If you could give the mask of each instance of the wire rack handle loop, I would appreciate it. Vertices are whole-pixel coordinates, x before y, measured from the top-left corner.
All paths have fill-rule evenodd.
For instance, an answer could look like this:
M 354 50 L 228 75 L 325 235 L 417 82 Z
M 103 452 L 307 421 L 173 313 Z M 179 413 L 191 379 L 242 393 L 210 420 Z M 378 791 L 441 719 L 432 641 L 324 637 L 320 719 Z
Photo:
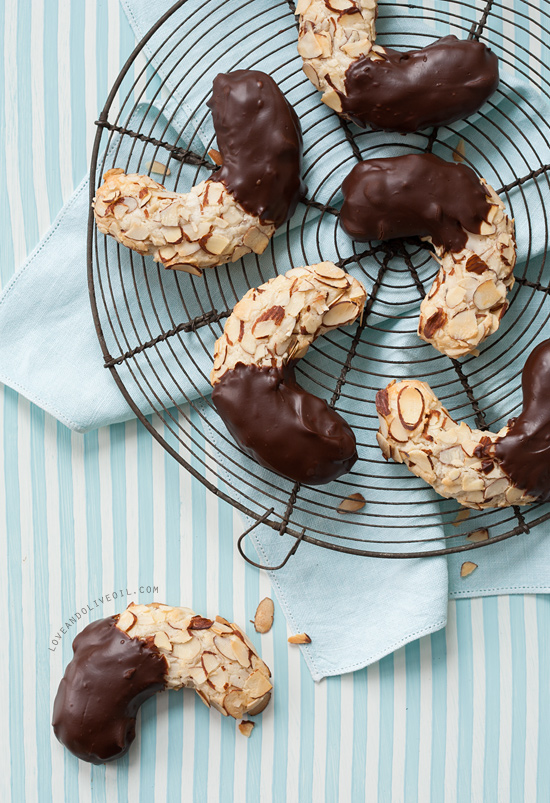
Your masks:
M 242 543 L 246 536 L 250 534 L 253 530 L 261 524 L 274 512 L 274 508 L 271 508 L 249 528 L 245 532 L 241 534 L 237 542 L 237 547 L 240 554 L 245 561 L 254 567 L 268 571 L 275 571 L 284 567 L 288 561 L 296 552 L 305 534 L 305 527 L 302 531 L 289 551 L 284 559 L 280 564 L 273 566 L 264 565 L 253 560 L 246 555 L 243 548 Z M 278 534 L 282 535 L 284 531 Z

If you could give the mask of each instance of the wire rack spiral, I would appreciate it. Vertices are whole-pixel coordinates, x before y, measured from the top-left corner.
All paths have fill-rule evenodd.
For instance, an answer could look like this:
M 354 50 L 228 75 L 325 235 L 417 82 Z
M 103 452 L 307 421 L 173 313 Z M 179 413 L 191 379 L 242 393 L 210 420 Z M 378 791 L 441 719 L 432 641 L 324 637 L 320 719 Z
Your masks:
M 204 103 L 211 91 L 212 41 L 219 50 L 221 71 L 246 67 L 269 71 L 293 103 L 303 125 L 308 194 L 296 223 L 287 225 L 262 256 L 249 255 L 233 265 L 207 270 L 201 278 L 168 271 L 98 234 L 90 215 L 88 239 L 88 277 L 93 316 L 107 366 L 134 413 L 175 459 L 216 494 L 250 517 L 252 524 L 241 539 L 260 523 L 294 538 L 284 564 L 302 541 L 353 555 L 399 558 L 446 554 L 477 548 L 529 531 L 550 519 L 547 505 L 472 512 L 467 522 L 455 527 L 460 506 L 452 500 L 442 502 L 425 483 L 397 464 L 386 465 L 376 443 L 377 420 L 373 402 L 375 392 L 392 376 L 426 377 L 452 415 L 482 429 L 498 429 L 519 410 L 522 362 L 547 326 L 550 315 L 550 269 L 546 262 L 549 227 L 543 197 L 549 186 L 550 168 L 538 155 L 550 142 L 550 126 L 531 95 L 519 93 L 511 72 L 550 98 L 550 15 L 525 0 L 511 14 L 502 3 L 437 2 L 425 8 L 410 2 L 380 3 L 377 26 L 382 44 L 407 50 L 407 21 L 430 24 L 424 44 L 447 32 L 480 39 L 493 47 L 501 62 L 501 84 L 494 98 L 468 123 L 409 136 L 375 134 L 347 124 L 319 103 L 319 94 L 303 78 L 296 52 L 296 25 L 292 0 L 274 0 L 253 9 L 253 0 L 236 3 L 239 10 L 250 8 L 247 26 L 236 31 L 221 15 L 220 0 L 181 0 L 173 5 L 137 46 L 121 72 L 100 115 L 91 164 L 91 198 L 101 175 L 113 166 L 148 174 L 155 159 L 171 171 L 174 189 L 184 192 L 215 168 L 208 152 L 216 143 L 200 135 L 208 113 Z M 216 417 L 205 415 L 211 408 L 207 389 L 213 342 L 241 294 L 235 286 L 254 287 L 293 265 L 310 264 L 332 258 L 364 282 L 369 296 L 362 325 L 321 338 L 298 365 L 302 381 L 346 417 L 357 435 L 360 458 L 350 474 L 324 487 L 303 487 L 262 471 L 242 453 Z M 438 271 L 429 249 L 417 240 L 355 245 L 342 237 L 338 224 L 337 192 L 342 180 L 356 162 L 393 147 L 393 153 L 432 150 L 450 160 L 460 140 L 464 161 L 483 161 L 483 173 L 522 225 L 526 256 L 516 270 L 516 283 L 500 330 L 487 341 L 480 356 L 451 361 L 415 338 L 419 303 Z M 367 502 L 360 511 L 342 515 L 336 511 L 342 498 L 359 491 Z M 327 131 L 333 139 L 330 177 L 321 170 Z M 466 532 L 487 527 L 491 537 L 480 543 L 466 540 Z M 398 35 L 384 34 L 385 20 L 399 21 Z M 188 33 L 202 28 L 200 48 L 188 42 Z M 176 113 L 170 104 L 175 82 L 182 102 Z M 285 72 L 281 79 L 269 58 L 275 54 Z M 190 103 L 197 82 L 204 90 L 199 102 Z M 231 56 L 232 37 L 241 41 L 233 62 Z M 185 121 L 176 116 L 187 108 Z

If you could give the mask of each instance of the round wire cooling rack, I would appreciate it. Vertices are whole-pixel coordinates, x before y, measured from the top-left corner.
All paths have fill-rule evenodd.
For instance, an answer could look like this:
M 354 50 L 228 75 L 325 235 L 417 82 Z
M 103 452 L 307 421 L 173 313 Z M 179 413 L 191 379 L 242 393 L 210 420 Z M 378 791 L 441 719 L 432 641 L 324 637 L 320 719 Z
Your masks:
M 393 377 L 426 377 L 451 414 L 482 429 L 498 429 L 521 408 L 521 371 L 525 357 L 548 326 L 550 315 L 550 267 L 547 263 L 549 221 L 543 200 L 549 189 L 550 166 L 541 160 L 550 150 L 550 127 L 531 87 L 550 99 L 550 15 L 535 3 L 523 0 L 511 15 L 503 3 L 449 0 L 441 10 L 405 2 L 380 3 L 377 27 L 381 43 L 410 50 L 412 34 L 424 44 L 445 33 L 482 39 L 499 55 L 502 81 L 494 97 L 468 122 L 409 136 L 359 130 L 338 118 L 320 102 L 320 95 L 303 77 L 296 49 L 296 24 L 292 0 L 267 3 L 179 0 L 161 17 L 133 51 L 113 87 L 100 117 L 91 162 L 91 199 L 102 173 L 116 165 L 127 172 L 164 173 L 156 179 L 183 193 L 215 169 L 210 148 L 215 147 L 206 103 L 215 73 L 245 67 L 270 72 L 294 106 L 302 122 L 308 195 L 295 217 L 260 256 L 252 254 L 231 265 L 205 271 L 202 278 L 167 270 L 99 234 L 90 213 L 88 237 L 88 279 L 93 315 L 106 366 L 134 413 L 171 455 L 209 489 L 251 518 L 252 525 L 237 542 L 244 559 L 243 538 L 260 523 L 293 538 L 292 546 L 280 568 L 303 542 L 360 556 L 404 558 L 446 554 L 478 548 L 532 530 L 550 519 L 548 505 L 471 512 L 470 518 L 454 500 L 441 500 L 425 483 L 398 464 L 385 464 L 376 442 L 375 393 Z M 325 487 L 302 487 L 263 470 L 241 452 L 213 411 L 208 391 L 214 340 L 221 334 L 224 321 L 244 291 L 295 265 L 331 259 L 363 281 L 369 296 L 361 326 L 331 333 L 313 345 L 299 366 L 302 384 L 326 399 L 347 419 L 356 433 L 360 458 L 349 474 Z M 425 150 L 472 164 L 497 190 L 517 222 L 522 251 L 508 310 L 497 333 L 483 345 L 482 353 L 459 361 L 449 359 L 415 337 L 419 303 L 438 271 L 429 249 L 418 240 L 361 244 L 351 243 L 338 226 L 338 189 L 356 161 L 383 154 Z M 340 501 L 359 491 L 367 504 L 356 513 L 338 513 Z M 489 540 L 469 541 L 466 533 L 487 527 Z M 330 172 L 322 167 L 330 152 Z

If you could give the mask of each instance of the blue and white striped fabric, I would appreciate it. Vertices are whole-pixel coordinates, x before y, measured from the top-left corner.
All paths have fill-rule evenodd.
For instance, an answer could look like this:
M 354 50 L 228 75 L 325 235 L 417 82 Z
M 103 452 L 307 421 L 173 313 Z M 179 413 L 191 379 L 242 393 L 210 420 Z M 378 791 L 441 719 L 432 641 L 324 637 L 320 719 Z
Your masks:
M 0 392 L 2 475 L 0 486 L 0 595 L 7 617 L 0 673 L 0 707 L 5 716 L 0 755 L 0 799 L 16 803 L 217 802 L 333 801 L 518 803 L 548 800 L 550 729 L 550 598 L 539 596 L 489 598 L 451 602 L 447 630 L 413 643 L 364 671 L 314 684 L 298 650 L 287 647 L 285 621 L 278 608 L 272 633 L 255 640 L 275 674 L 276 696 L 248 741 L 235 732 L 235 723 L 209 713 L 192 694 L 164 694 L 145 704 L 132 754 L 114 766 L 93 767 L 77 761 L 57 743 L 50 728 L 51 704 L 77 628 L 60 629 L 75 611 L 84 608 L 79 627 L 90 618 L 109 615 L 132 599 L 189 600 L 198 610 L 213 614 L 219 610 L 243 623 L 249 619 L 260 597 L 269 594 L 269 582 L 237 557 L 233 542 L 243 526 L 233 511 L 184 473 L 135 421 L 78 436 L 7 387 Z M 2 238 L 1 280 L 4 285 L 39 239 L 87 169 L 97 110 L 135 41 L 127 20 L 113 0 L 3 0 L 0 4 L 3 73 L 0 77 L 0 223 Z M 547 2 L 527 11 L 532 16 L 549 11 Z

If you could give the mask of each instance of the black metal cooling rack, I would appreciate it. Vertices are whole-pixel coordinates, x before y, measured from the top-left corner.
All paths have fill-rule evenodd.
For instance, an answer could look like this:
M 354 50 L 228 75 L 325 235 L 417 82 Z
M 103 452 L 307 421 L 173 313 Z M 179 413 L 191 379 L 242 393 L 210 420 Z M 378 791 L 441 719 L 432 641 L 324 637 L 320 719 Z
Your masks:
M 451 361 L 421 342 L 393 356 L 391 331 L 380 344 L 373 341 L 373 331 L 384 331 L 384 321 L 401 318 L 409 332 L 416 332 L 418 304 L 438 271 L 427 247 L 416 241 L 352 245 L 353 253 L 334 260 L 364 281 L 369 297 L 361 325 L 330 340 L 328 349 L 317 343 L 300 363 L 301 376 L 347 418 L 357 434 L 361 457 L 349 475 L 322 488 L 306 488 L 258 471 L 233 442 L 217 418 L 215 439 L 204 438 L 203 416 L 210 399 L 198 392 L 198 399 L 187 398 L 180 384 L 206 378 L 181 334 L 192 333 L 206 353 L 205 334 L 218 336 L 240 294 L 226 290 L 233 277 L 244 277 L 248 288 L 280 273 L 276 249 L 271 247 L 260 257 L 251 254 L 232 266 L 206 270 L 202 278 L 166 271 L 130 251 L 123 270 L 120 247 L 97 232 L 90 214 L 88 237 L 88 277 L 92 311 L 105 362 L 125 399 L 148 430 L 182 466 L 212 491 L 251 518 L 253 524 L 239 539 L 238 548 L 247 560 L 241 541 L 259 523 L 295 539 L 282 567 L 303 541 L 329 549 L 363 556 L 401 558 L 448 554 L 478 548 L 530 531 L 550 519 L 547 506 L 473 512 L 467 523 L 437 539 L 425 533 L 434 522 L 455 522 L 460 506 L 450 500 L 434 506 L 434 493 L 397 463 L 387 470 L 375 440 L 377 421 L 372 398 L 388 379 L 382 368 L 390 361 L 397 377 L 405 365 L 409 374 L 429 379 L 449 411 L 483 429 L 499 427 L 516 412 L 523 357 L 550 319 L 550 269 L 546 262 L 549 229 L 542 191 L 549 185 L 550 165 L 541 163 L 520 122 L 527 119 L 539 142 L 550 145 L 550 127 L 530 98 L 520 98 L 512 85 L 508 68 L 550 97 L 550 15 L 543 7 L 525 0 L 510 13 L 504 3 L 489 1 L 483 6 L 450 0 L 427 10 L 411 2 L 380 3 L 378 27 L 389 17 L 445 25 L 460 37 L 481 38 L 495 50 L 502 65 L 499 93 L 467 127 L 434 130 L 412 136 L 386 135 L 386 143 L 408 151 L 439 149 L 448 160 L 459 137 L 466 153 L 483 154 L 488 163 L 485 175 L 510 207 L 514 189 L 529 239 L 527 258 L 516 272 L 516 283 L 502 327 L 484 346 L 482 356 Z M 178 73 L 178 93 L 186 100 L 186 63 L 200 76 L 212 63 L 211 41 L 222 47 L 215 16 L 220 0 L 208 0 L 201 4 L 178 0 L 136 46 L 115 83 L 100 116 L 91 163 L 91 198 L 99 175 L 114 165 L 146 174 L 151 156 L 176 172 L 175 187 L 186 192 L 192 184 L 178 184 L 182 164 L 196 166 L 194 184 L 216 167 L 208 155 L 215 142 L 204 143 L 197 134 L 207 112 L 197 105 L 189 112 L 185 146 L 164 138 L 174 115 L 169 109 L 173 75 Z M 310 116 L 311 107 L 321 106 L 350 157 L 339 168 L 345 177 L 355 162 L 376 153 L 372 132 L 359 130 L 323 108 L 317 92 L 302 78 L 294 40 L 289 50 L 287 33 L 296 27 L 293 0 L 277 0 L 254 7 L 254 0 L 242 0 L 238 8 L 249 9 L 250 24 L 240 31 L 243 43 L 252 32 L 254 48 L 231 63 L 224 49 L 223 71 L 244 67 L 265 69 L 258 48 L 262 26 L 270 28 L 262 47 L 270 55 L 279 49 L 278 37 L 287 36 L 280 48 L 281 64 L 287 69 L 280 88 L 300 95 L 294 106 L 301 119 L 309 171 L 323 152 L 322 124 Z M 310 264 L 324 259 L 320 233 L 329 234 L 338 253 L 336 190 L 328 192 L 323 179 L 309 188 L 300 229 L 285 229 L 291 264 Z M 344 517 L 336 512 L 341 499 L 359 490 L 367 502 L 362 510 Z M 492 538 L 479 544 L 466 541 L 464 530 L 488 527 Z M 542 253 L 531 255 L 531 234 L 534 222 L 545 232 Z M 317 220 L 315 254 L 304 248 L 304 226 Z M 205 29 L 202 47 L 187 46 L 187 33 L 201 24 Z M 524 169 L 517 171 L 494 139 L 505 140 Z M 397 43 L 382 33 L 380 43 L 403 48 L 407 33 L 401 30 Z M 126 164 L 120 162 L 120 142 L 132 143 Z M 384 298 L 399 285 L 407 301 Z M 186 398 L 186 404 L 164 404 L 163 396 Z M 498 376 L 510 365 L 512 378 L 498 385 Z M 136 126 L 136 110 L 155 111 L 151 122 L 145 113 Z M 142 414 L 144 402 L 156 413 L 153 417 Z M 227 18 L 223 37 L 235 34 Z M 525 186 L 534 188 L 534 202 L 524 194 Z M 168 120 L 159 135 L 160 113 Z M 374 308 L 375 299 L 382 303 L 383 313 Z M 299 261 L 291 246 L 299 243 Z M 169 349 L 170 366 L 161 348 Z M 204 99 L 212 84 L 206 81 Z

